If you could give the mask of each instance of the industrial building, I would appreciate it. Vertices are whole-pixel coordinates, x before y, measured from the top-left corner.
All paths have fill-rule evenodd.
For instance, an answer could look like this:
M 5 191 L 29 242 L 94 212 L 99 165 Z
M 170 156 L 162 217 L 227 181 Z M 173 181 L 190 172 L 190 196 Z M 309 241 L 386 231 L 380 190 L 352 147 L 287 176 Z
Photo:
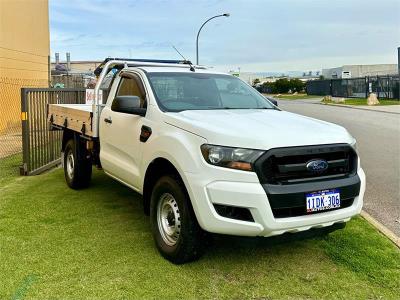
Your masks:
M 51 71 L 52 75 L 65 74 L 65 73 L 72 74 L 89 74 L 87 75 L 93 74 L 93 71 L 104 61 L 102 60 L 75 61 L 71 59 L 70 52 L 66 52 L 66 60 L 62 61 L 61 62 L 59 53 L 55 53 L 55 61 L 51 63 Z
M 49 87 L 49 54 L 50 50 L 49 29 L 48 0 L 38 0 L 36 1 L 0 1 L 0 18 L 1 22 L 0 31 L 0 110 L 2 114 L 0 121 L 0 136 L 5 133 L 14 132 L 19 132 L 21 123 L 20 118 L 21 105 L 20 92 L 21 87 Z
M 322 76 L 326 79 L 349 78 L 353 78 L 369 76 L 397 75 L 398 73 L 398 68 L 397 64 L 376 64 L 372 65 L 346 65 L 339 67 L 331 68 L 322 70 Z

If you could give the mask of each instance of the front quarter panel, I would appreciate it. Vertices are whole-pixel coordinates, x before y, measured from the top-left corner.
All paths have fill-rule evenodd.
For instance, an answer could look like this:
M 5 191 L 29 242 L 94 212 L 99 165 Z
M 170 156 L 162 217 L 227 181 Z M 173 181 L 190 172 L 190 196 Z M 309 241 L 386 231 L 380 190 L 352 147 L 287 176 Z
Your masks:
M 184 173 L 199 173 L 202 164 L 200 146 L 208 141 L 204 138 L 163 122 L 159 123 L 148 124 L 152 129 L 152 135 L 148 141 L 144 144 L 142 165 L 141 166 L 142 181 L 140 186 L 140 190 L 143 191 L 144 179 L 146 171 L 151 162 L 158 158 L 164 158 L 171 162 L 178 171 L 183 180 L 186 181 L 184 177 Z

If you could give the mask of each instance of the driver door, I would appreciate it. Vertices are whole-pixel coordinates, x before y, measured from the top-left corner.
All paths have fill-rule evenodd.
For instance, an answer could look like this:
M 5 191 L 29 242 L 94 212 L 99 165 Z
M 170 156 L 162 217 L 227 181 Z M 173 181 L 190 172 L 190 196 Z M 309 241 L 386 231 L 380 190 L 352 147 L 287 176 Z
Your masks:
M 108 173 L 117 179 L 136 189 L 139 187 L 140 163 L 142 156 L 143 143 L 140 142 L 140 135 L 144 117 L 138 115 L 113 111 L 111 107 L 114 99 L 109 99 L 101 114 L 100 123 L 100 132 L 101 144 L 100 157 L 103 169 Z M 135 73 L 128 72 L 124 72 L 119 75 L 119 82 L 114 96 L 139 96 L 141 108 L 147 108 L 146 94 L 143 83 L 139 75 Z

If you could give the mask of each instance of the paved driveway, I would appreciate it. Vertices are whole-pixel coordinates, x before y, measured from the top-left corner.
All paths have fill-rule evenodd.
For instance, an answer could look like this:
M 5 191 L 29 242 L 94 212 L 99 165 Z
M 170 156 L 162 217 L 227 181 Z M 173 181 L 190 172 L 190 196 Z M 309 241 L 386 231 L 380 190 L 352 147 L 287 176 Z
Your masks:
M 390 113 L 371 110 L 363 110 L 351 108 L 323 105 L 319 104 L 319 100 L 313 100 L 279 100 L 279 107 L 285 110 L 331 122 L 341 125 L 347 128 L 352 135 L 357 139 L 358 147 L 361 159 L 361 164 L 365 171 L 367 176 L 367 185 L 365 197 L 364 209 L 374 217 L 385 225 L 400 237 L 400 114 L 396 113 L 397 107 L 393 109 L 394 113 Z

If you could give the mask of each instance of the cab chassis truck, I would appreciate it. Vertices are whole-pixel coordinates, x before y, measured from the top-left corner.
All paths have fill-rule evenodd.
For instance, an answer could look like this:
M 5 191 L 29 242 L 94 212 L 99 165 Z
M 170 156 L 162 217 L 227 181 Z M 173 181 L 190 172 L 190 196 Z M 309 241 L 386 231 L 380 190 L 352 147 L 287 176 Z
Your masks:
M 102 169 L 109 176 L 143 195 L 144 212 L 149 215 L 156 247 L 165 258 L 177 264 L 198 259 L 205 250 L 209 233 L 265 237 L 320 228 L 333 230 L 344 227 L 345 223 L 361 212 L 365 187 L 365 177 L 356 148 L 356 141 L 345 129 L 337 125 L 283 111 L 277 107 L 277 102 L 266 98 L 240 79 L 202 66 L 194 66 L 187 61 L 107 59 L 96 71 L 98 77 L 93 104 L 48 104 L 48 119 L 52 130 L 63 130 L 61 154 L 66 183 L 73 189 L 87 188 L 90 184 L 93 164 Z M 100 86 L 112 69 L 117 71 L 112 79 L 107 99 L 102 103 L 99 96 Z

